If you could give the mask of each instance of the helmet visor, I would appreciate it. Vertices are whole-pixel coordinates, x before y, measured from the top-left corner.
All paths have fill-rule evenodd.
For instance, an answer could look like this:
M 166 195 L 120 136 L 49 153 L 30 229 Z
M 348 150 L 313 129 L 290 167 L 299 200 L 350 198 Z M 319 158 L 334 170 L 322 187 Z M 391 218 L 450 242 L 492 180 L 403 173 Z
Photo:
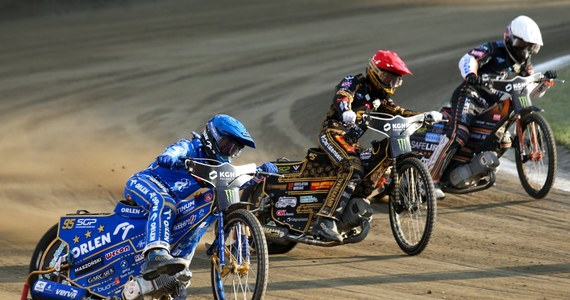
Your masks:
M 378 77 L 382 84 L 384 84 L 386 88 L 394 89 L 402 85 L 403 81 L 402 76 L 388 72 L 383 70 L 379 70 L 378 75 Z
M 222 156 L 230 157 L 234 157 L 237 156 L 243 147 L 244 146 L 231 140 L 230 138 L 226 137 L 222 137 L 216 141 L 216 145 Z
M 525 42 L 525 41 L 517 37 L 515 37 L 513 41 L 513 46 L 526 52 L 530 54 L 534 54 L 538 53 L 540 49 L 540 45 L 532 43 Z

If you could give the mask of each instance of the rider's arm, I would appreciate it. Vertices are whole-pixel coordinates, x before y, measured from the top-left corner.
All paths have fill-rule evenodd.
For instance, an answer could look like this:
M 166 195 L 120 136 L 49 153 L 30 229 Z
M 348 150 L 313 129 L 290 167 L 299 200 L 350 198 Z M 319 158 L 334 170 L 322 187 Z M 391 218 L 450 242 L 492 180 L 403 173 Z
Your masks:
M 352 110 L 352 103 L 354 99 L 355 94 L 361 84 L 360 80 L 356 77 L 352 76 L 346 76 L 336 87 L 336 92 L 333 98 L 333 105 L 337 114 L 336 118 L 342 122 L 342 114 L 347 111 Z
M 400 115 L 404 117 L 407 117 L 417 115 L 421 113 L 414 111 L 405 109 L 398 105 L 391 99 L 384 99 L 381 104 L 379 111 L 393 115 Z
M 493 48 L 491 43 L 485 43 L 472 49 L 465 54 L 459 61 L 458 65 L 462 78 L 466 78 L 468 74 L 473 74 L 478 75 L 478 69 L 488 62 L 489 62 L 492 57 L 492 50 Z

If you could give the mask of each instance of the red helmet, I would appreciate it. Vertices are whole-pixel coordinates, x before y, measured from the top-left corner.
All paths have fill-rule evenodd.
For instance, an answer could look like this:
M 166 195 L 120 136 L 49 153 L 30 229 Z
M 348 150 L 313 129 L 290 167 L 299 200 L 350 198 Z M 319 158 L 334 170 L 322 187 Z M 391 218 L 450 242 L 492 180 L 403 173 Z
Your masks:
M 389 94 L 394 94 L 396 88 L 402 85 L 402 75 L 413 75 L 404 62 L 395 52 L 384 50 L 378 50 L 369 60 L 366 70 L 367 76 L 376 89 L 385 91 Z

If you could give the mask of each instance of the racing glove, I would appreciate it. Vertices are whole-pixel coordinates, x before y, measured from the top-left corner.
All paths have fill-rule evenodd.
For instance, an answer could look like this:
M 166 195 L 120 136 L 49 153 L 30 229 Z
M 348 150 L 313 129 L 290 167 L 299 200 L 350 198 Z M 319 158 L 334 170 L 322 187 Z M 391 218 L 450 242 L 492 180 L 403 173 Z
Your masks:
M 354 111 L 350 110 L 349 110 L 342 113 L 342 119 L 344 123 L 349 124 L 354 124 L 356 121 L 356 114 Z
M 156 160 L 158 165 L 165 168 L 171 168 L 177 163 L 177 159 L 169 155 L 163 155 L 165 154 L 158 156 Z
M 274 164 L 270 162 L 266 162 L 261 165 L 257 167 L 257 172 L 274 173 L 274 174 L 278 173 L 278 169 L 275 164 Z M 262 182 L 267 175 L 258 174 L 258 175 L 254 177 L 247 182 L 242 185 L 241 188 L 242 189 L 252 186 L 258 183 Z
M 555 70 L 549 70 L 544 73 L 544 77 L 548 79 L 555 79 L 559 76 L 557 76 L 557 71 Z
M 483 80 L 480 77 L 473 73 L 469 73 L 465 78 L 465 82 L 466 82 L 471 85 L 475 86 L 479 86 L 483 84 Z

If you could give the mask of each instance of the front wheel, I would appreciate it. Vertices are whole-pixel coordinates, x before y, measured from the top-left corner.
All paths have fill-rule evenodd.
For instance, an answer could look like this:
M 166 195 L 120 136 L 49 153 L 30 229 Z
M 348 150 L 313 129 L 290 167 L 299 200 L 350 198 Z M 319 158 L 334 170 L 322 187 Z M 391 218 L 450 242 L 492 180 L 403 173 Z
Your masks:
M 29 270 L 30 273 L 34 271 L 43 271 L 48 270 L 54 267 L 56 263 L 61 257 L 65 257 L 69 253 L 67 245 L 57 238 L 58 228 L 58 224 L 55 224 L 47 231 L 38 243 L 32 255 Z M 39 278 L 61 283 L 67 274 L 67 270 L 62 270 L 58 273 L 56 272 L 40 275 L 35 275 L 30 279 L 29 286 L 33 287 L 35 283 Z M 43 300 L 44 298 L 34 296 L 32 299 L 37 300 Z
M 552 131 L 549 125 L 542 115 L 534 113 L 528 115 L 521 120 L 519 134 L 514 145 L 515 149 L 515 159 L 519 178 L 524 189 L 532 198 L 539 199 L 545 197 L 553 186 L 557 170 L 557 153 Z
M 214 299 L 262 299 L 266 291 L 268 280 L 268 268 L 269 264 L 267 244 L 263 231 L 259 222 L 252 213 L 243 209 L 239 209 L 232 212 L 224 218 L 224 242 L 223 259 L 218 247 L 211 256 L 211 277 Z
M 408 157 L 399 161 L 396 166 L 398 180 L 394 180 L 390 195 L 389 210 L 389 215 L 392 232 L 400 248 L 408 255 L 416 255 L 422 252 L 428 244 L 431 236 L 436 218 L 437 206 L 433 183 L 430 174 L 420 160 L 415 157 Z

